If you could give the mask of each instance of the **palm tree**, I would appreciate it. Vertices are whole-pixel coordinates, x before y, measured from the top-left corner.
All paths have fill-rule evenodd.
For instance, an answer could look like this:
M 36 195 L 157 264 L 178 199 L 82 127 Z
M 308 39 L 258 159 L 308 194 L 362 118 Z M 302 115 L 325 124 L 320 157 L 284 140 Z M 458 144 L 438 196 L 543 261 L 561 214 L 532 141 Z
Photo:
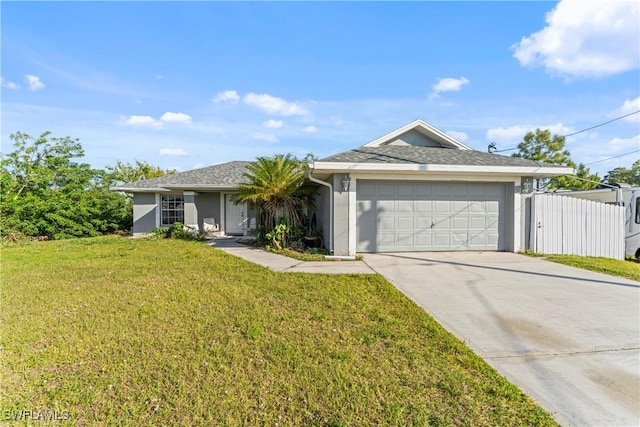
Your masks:
M 268 230 L 272 230 L 281 219 L 286 220 L 289 225 L 294 228 L 302 226 L 304 217 L 303 209 L 308 206 L 313 207 L 313 197 L 316 191 L 305 178 L 305 162 L 298 159 L 290 154 L 278 154 L 272 157 L 259 157 L 256 162 L 250 164 L 246 167 L 249 171 L 244 174 L 247 182 L 239 186 L 236 198 L 237 203 L 251 202 L 259 208 L 259 221 Z

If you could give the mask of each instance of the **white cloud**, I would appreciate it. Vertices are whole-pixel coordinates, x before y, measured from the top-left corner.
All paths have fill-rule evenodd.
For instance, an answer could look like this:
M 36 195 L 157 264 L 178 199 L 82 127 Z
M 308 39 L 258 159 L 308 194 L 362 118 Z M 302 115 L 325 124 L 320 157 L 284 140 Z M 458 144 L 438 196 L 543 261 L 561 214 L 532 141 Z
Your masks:
M 0 77 L 0 86 L 8 89 L 15 90 L 19 89 L 20 86 L 16 83 L 11 81 L 5 81 L 4 78 Z
M 447 131 L 446 134 L 452 137 L 458 141 L 464 143 L 466 143 L 469 139 L 469 135 L 463 132 L 453 131 Z
M 303 132 L 308 133 L 315 133 L 317 132 L 317 128 L 315 126 L 311 125 L 308 126 L 304 128 L 303 127 Z
M 161 148 L 159 152 L 160 155 L 175 156 L 186 156 L 189 154 L 184 149 L 178 148 Z
M 165 112 L 159 120 L 147 115 L 133 115 L 126 119 L 125 119 L 124 123 L 129 126 L 139 127 L 162 128 L 167 123 L 191 124 L 192 120 L 191 116 L 181 113 Z
M 506 128 L 502 127 L 489 129 L 486 134 L 486 139 L 491 142 L 513 144 L 518 144 L 529 131 L 533 131 L 536 129 L 548 129 L 553 134 L 563 135 L 565 134 L 572 133 L 572 129 L 560 123 L 547 125 L 516 125 Z M 503 149 L 506 147 L 498 147 L 498 149 Z
M 439 79 L 437 83 L 432 86 L 432 91 L 429 97 L 431 99 L 438 98 L 440 93 L 445 92 L 456 91 L 454 92 L 460 91 L 462 87 L 470 82 L 467 78 L 463 77 L 458 79 L 449 77 Z
M 162 122 L 171 123 L 175 123 L 190 124 L 192 121 L 192 117 L 186 114 L 182 113 L 165 112 L 160 119 Z
M 546 16 L 546 25 L 542 30 L 522 38 L 520 42 L 510 47 L 514 52 L 514 56 L 522 65 L 531 67 L 542 66 L 550 73 L 570 77 L 603 77 L 639 68 L 640 57 L 640 3 L 636 0 L 616 0 L 612 1 L 592 0 L 562 0 Z
M 263 123 L 264 126 L 268 128 L 275 129 L 281 128 L 283 125 L 283 121 L 270 119 Z
M 28 74 L 24 76 L 31 91 L 35 91 L 43 89 L 45 86 L 41 81 L 39 77 L 32 75 L 28 75 Z
M 640 109 L 640 97 L 636 97 L 638 98 L 625 100 L 622 106 L 617 109 L 608 116 L 612 117 L 618 117 L 622 116 L 636 112 Z M 635 114 L 629 116 L 622 119 L 623 122 L 634 123 L 638 123 L 640 120 L 640 114 Z
M 258 132 L 251 134 L 252 139 L 264 141 L 269 142 L 277 142 L 278 140 L 276 136 L 271 134 L 266 134 Z
M 141 127 L 152 127 L 157 128 L 162 126 L 162 123 L 150 116 L 138 115 L 133 115 L 126 119 L 125 124 L 130 126 Z
M 260 94 L 250 93 L 245 96 L 243 100 L 245 104 L 255 107 L 267 113 L 272 114 L 286 116 L 303 116 L 309 114 L 306 110 L 296 103 L 286 101 L 281 98 L 272 96 L 268 94 Z
M 240 97 L 236 91 L 234 90 L 228 90 L 220 92 L 212 99 L 212 103 L 216 103 L 229 102 L 235 104 L 237 104 L 240 99 Z

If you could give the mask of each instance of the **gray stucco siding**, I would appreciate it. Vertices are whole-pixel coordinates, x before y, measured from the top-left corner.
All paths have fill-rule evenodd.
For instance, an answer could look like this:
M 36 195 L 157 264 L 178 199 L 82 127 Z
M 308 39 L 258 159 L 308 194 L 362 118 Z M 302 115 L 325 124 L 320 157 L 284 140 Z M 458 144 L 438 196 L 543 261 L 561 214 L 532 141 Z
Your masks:
M 349 246 L 349 204 L 350 200 L 349 195 L 349 191 L 342 191 L 342 185 L 341 181 L 345 176 L 342 174 L 335 174 L 331 177 L 334 193 L 334 203 L 333 207 L 334 211 L 334 225 L 333 234 L 334 254 L 339 255 L 350 255 Z
M 150 232 L 156 228 L 157 209 L 156 200 L 156 194 L 152 193 L 134 193 L 133 220 L 133 235 L 141 235 Z
M 204 218 L 215 218 L 216 223 L 220 224 L 222 219 L 221 217 L 220 198 L 220 192 L 198 192 L 195 199 L 195 203 L 198 214 L 198 226 L 201 231 L 204 227 Z

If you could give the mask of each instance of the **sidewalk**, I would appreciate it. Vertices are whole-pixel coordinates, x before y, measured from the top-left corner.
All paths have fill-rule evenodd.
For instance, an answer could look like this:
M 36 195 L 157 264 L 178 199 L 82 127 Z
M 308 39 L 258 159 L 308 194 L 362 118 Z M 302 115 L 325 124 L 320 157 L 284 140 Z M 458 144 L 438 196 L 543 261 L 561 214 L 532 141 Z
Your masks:
M 278 272 L 318 273 L 325 274 L 376 274 L 369 266 L 362 261 L 329 261 L 307 262 L 268 252 L 261 248 L 252 247 L 238 242 L 239 238 L 229 237 L 218 237 L 205 241 L 208 245 L 249 261 L 263 266 Z

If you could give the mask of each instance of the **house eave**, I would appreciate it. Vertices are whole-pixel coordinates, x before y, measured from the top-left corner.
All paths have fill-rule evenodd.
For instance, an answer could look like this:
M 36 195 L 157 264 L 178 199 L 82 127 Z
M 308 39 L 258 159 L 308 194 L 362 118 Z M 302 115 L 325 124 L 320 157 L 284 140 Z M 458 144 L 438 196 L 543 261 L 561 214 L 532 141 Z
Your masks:
M 109 187 L 110 191 L 122 192 L 133 193 L 147 193 L 168 192 L 167 188 L 155 187 L 150 187 L 144 188 L 134 187 L 117 186 L 113 187 Z
M 573 169 L 566 167 L 532 166 L 497 166 L 475 165 L 451 165 L 429 164 L 394 164 L 331 162 L 317 162 L 312 165 L 313 173 L 347 173 L 352 172 L 385 173 L 398 172 L 410 174 L 418 174 L 426 172 L 436 174 L 446 174 L 450 173 L 461 174 L 488 175 L 506 175 L 519 176 L 548 177 L 564 175 L 573 173 Z
M 218 191 L 223 190 L 237 190 L 238 186 L 236 185 L 232 185 L 224 184 L 226 185 L 208 184 L 193 184 L 189 185 L 185 184 L 175 184 L 171 185 L 165 185 L 164 188 L 171 189 L 196 190 L 214 190 Z
M 110 191 L 126 192 L 131 193 L 150 193 L 167 192 L 179 190 L 189 191 L 190 190 L 197 190 L 204 191 L 202 190 L 227 191 L 236 191 L 238 186 L 222 185 L 198 184 L 191 185 L 175 184 L 173 185 L 165 185 L 162 187 L 117 187 L 119 186 L 109 188 Z

